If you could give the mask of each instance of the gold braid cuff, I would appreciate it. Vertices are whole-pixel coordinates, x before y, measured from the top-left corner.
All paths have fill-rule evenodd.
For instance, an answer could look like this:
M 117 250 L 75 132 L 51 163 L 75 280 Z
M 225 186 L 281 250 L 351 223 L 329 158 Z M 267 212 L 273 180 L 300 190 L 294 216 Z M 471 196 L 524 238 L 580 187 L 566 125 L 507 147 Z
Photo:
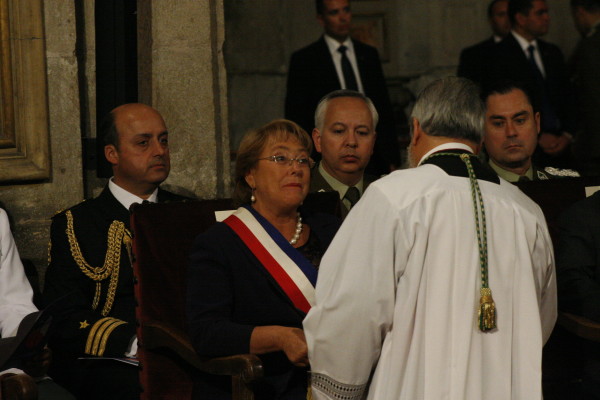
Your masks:
M 86 344 L 85 353 L 90 355 L 101 356 L 104 354 L 105 349 L 108 338 L 117 327 L 126 323 L 127 322 L 114 318 L 107 317 L 99 320 L 93 325 L 89 333 Z
M 131 235 L 125 227 L 124 223 L 116 220 L 112 222 L 109 228 L 107 238 L 107 249 L 104 263 L 102 267 L 93 267 L 85 260 L 75 234 L 74 229 L 73 216 L 70 210 L 65 213 L 67 220 L 67 224 L 66 233 L 73 259 L 83 273 L 88 277 L 96 282 L 96 289 L 92 307 L 95 311 L 99 304 L 101 296 L 101 281 L 110 276 L 110 280 L 105 304 L 101 313 L 104 316 L 108 315 L 113 306 L 118 281 L 122 243 L 125 244 L 128 250 L 131 242 Z

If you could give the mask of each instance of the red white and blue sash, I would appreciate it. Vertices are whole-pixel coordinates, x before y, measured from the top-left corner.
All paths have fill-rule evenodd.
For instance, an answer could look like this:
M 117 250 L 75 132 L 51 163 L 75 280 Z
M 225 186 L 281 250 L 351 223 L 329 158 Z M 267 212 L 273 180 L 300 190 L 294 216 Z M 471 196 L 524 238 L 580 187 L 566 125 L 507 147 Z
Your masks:
M 309 311 L 314 302 L 314 296 L 317 273 L 316 268 L 282 236 L 280 232 L 250 206 L 241 206 L 233 214 L 223 221 L 236 233 L 276 281 L 297 308 L 306 313 Z

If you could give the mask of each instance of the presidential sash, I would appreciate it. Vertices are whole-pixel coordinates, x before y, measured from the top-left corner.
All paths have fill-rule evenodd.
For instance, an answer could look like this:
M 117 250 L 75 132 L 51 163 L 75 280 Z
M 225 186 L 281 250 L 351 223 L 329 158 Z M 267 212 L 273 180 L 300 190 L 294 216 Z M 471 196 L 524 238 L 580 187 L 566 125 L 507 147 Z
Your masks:
M 317 269 L 283 237 L 279 231 L 250 206 L 242 206 L 224 221 L 241 239 L 279 285 L 295 306 L 306 314 L 314 303 Z

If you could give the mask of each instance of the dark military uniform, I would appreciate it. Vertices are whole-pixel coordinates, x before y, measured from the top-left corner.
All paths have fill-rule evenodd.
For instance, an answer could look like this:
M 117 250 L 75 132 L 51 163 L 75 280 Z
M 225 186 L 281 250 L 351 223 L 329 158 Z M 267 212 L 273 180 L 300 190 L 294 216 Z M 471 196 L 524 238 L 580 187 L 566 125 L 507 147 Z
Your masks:
M 112 194 L 107 186 L 97 198 L 83 202 L 54 216 L 51 227 L 51 239 L 44 291 L 44 302 L 48 305 L 64 297 L 57 306 L 54 323 L 50 337 L 50 346 L 54 353 L 54 377 L 81 397 L 92 398 L 92 391 L 105 390 L 110 399 L 135 397 L 137 392 L 137 369 L 114 361 L 95 361 L 86 368 L 85 362 L 77 361 L 78 357 L 100 356 L 109 357 L 123 357 L 135 336 L 135 308 L 133 274 L 130 258 L 131 234 L 129 228 L 129 212 Z M 118 387 L 117 379 L 135 380 L 127 386 L 134 387 L 131 396 L 127 395 L 120 397 L 109 388 L 113 382 Z M 181 196 L 159 189 L 157 196 L 158 202 L 184 200 Z M 105 366 L 113 373 L 107 373 L 108 382 L 103 377 Z M 96 390 L 89 379 L 99 381 Z M 115 373 L 114 369 L 125 368 L 124 372 Z M 94 370 L 92 377 L 88 370 Z
M 319 170 L 319 165 L 312 169 L 311 174 L 309 193 L 323 192 L 327 192 L 336 191 L 326 180 L 323 176 Z M 363 187 L 362 194 L 366 190 L 370 183 L 374 182 L 378 178 L 368 174 L 363 174 Z M 341 216 L 343 220 L 349 212 L 349 210 L 346 205 L 342 202 L 340 207 L 341 211 Z

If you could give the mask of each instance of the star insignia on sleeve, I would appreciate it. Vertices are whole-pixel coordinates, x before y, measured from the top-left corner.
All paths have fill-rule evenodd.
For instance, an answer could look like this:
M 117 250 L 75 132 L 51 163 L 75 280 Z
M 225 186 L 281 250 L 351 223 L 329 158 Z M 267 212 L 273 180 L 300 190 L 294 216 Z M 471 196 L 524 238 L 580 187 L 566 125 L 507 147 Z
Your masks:
M 87 320 L 82 321 L 84 322 L 80 322 L 80 328 L 78 329 L 84 329 L 88 327 L 89 326 L 89 322 L 88 324 Z

